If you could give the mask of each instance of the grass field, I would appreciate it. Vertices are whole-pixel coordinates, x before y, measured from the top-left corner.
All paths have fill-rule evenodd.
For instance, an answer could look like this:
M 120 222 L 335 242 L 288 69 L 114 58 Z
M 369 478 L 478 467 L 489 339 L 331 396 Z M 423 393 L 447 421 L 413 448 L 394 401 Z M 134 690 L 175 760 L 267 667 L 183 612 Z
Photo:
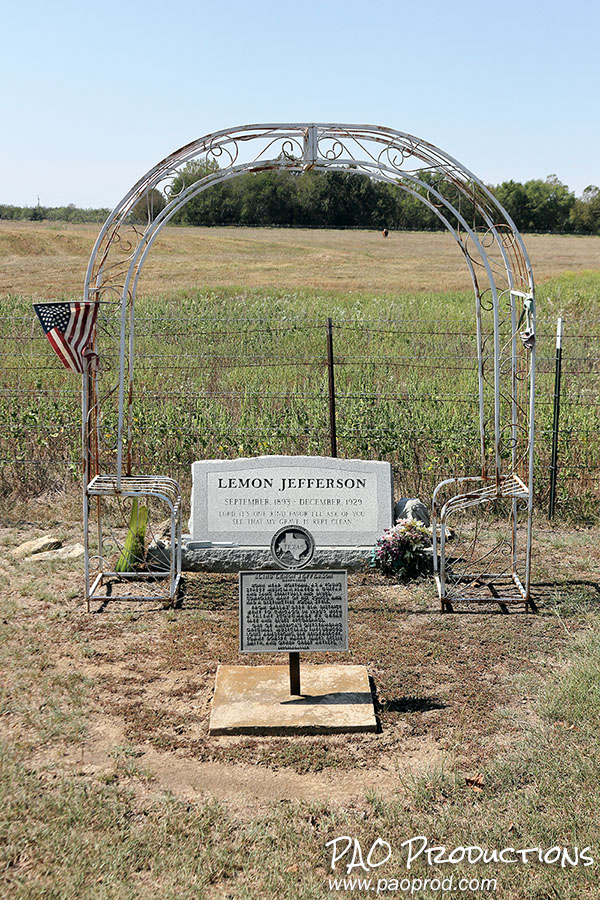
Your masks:
M 156 241 L 139 289 L 150 295 L 202 287 L 228 287 L 292 289 L 313 288 L 329 291 L 390 293 L 459 291 L 470 289 L 470 280 L 461 253 L 448 233 L 393 233 L 386 239 L 377 231 L 351 230 L 347 231 L 249 228 L 183 228 L 166 227 Z M 96 226 L 0 221 L 0 292 L 52 299 L 81 294 L 88 259 L 100 227 Z M 578 273 L 600 268 L 600 236 L 527 235 L 526 244 L 538 284 L 566 272 Z
M 413 898 L 493 895 L 502 900 L 596 900 L 598 892 L 600 777 L 600 560 L 595 483 L 579 465 L 598 465 L 597 349 L 600 331 L 600 239 L 527 237 L 539 284 L 540 356 L 549 360 L 540 378 L 539 433 L 546 431 L 551 413 L 553 335 L 556 314 L 566 313 L 562 505 L 588 491 L 585 507 L 572 508 L 575 526 L 545 522 L 543 486 L 536 520 L 533 583 L 539 615 L 501 614 L 497 607 L 442 616 L 429 579 L 403 586 L 369 572 L 350 577 L 349 654 L 315 656 L 311 661 L 364 663 L 374 683 L 380 734 L 286 738 L 209 738 L 209 707 L 217 664 L 283 662 L 283 658 L 237 654 L 237 584 L 231 575 L 189 575 L 181 605 L 169 611 L 151 603 L 110 604 L 88 616 L 82 610 L 82 562 L 16 562 L 10 551 L 21 542 L 50 531 L 66 542 L 79 540 L 78 388 L 60 371 L 31 316 L 31 299 L 77 295 L 96 228 L 0 223 L 2 358 L 0 413 L 5 452 L 18 451 L 22 464 L 3 464 L 4 515 L 0 543 L 0 898 L 63 900 L 319 900 L 376 895 L 374 890 L 332 888 L 328 841 L 342 835 L 357 837 L 365 853 L 377 837 L 392 844 L 393 858 L 369 873 L 357 868 L 350 875 L 374 879 L 441 878 L 497 879 L 497 890 L 447 891 L 415 886 Z M 472 386 L 472 371 L 450 373 L 447 359 L 465 360 L 472 345 L 472 298 L 445 236 L 314 232 L 170 229 L 143 288 L 139 381 L 145 405 L 136 407 L 136 451 L 141 463 L 166 474 L 186 470 L 193 455 L 275 452 L 291 446 L 311 452 L 327 452 L 327 407 L 322 396 L 257 404 L 255 392 L 324 394 L 324 316 L 334 317 L 339 394 L 394 392 L 391 402 L 345 399 L 339 407 L 342 452 L 395 458 L 400 486 L 427 488 L 438 471 L 472 463 L 472 421 L 462 405 L 434 399 Z M 418 834 L 447 847 L 590 849 L 595 865 L 525 864 L 417 865 L 408 872 L 401 842 Z M 265 365 L 265 358 L 284 355 L 319 361 L 308 366 Z M 401 366 L 372 363 L 380 355 L 410 358 Z M 400 887 L 382 889 L 381 896 L 412 896 Z M 544 479 L 547 456 L 539 453 L 538 477 Z M 193 391 L 220 394 L 192 402 Z M 244 367 L 224 362 L 243 353 Z M 41 460 L 43 476 L 24 460 Z M 183 353 L 185 369 L 168 368 Z M 406 402 L 419 391 L 429 402 Z M 351 365 L 359 354 L 371 362 Z
M 187 495 L 192 459 L 273 453 L 329 453 L 325 318 L 333 317 L 338 444 L 341 456 L 386 458 L 395 466 L 398 495 L 430 497 L 435 484 L 449 475 L 479 472 L 476 368 L 472 292 L 458 289 L 440 290 L 444 283 L 464 285 L 464 268 L 450 238 L 440 234 L 392 234 L 386 241 L 378 232 L 324 232 L 265 229 L 180 229 L 168 229 L 149 272 L 137 308 L 133 451 L 137 472 L 168 472 L 180 480 Z M 0 364 L 0 457 L 4 460 L 0 494 L 9 505 L 38 493 L 77 486 L 80 469 L 79 383 L 59 366 L 31 311 L 31 298 L 70 296 L 74 276 L 81 278 L 95 227 L 0 223 L 0 248 L 13 292 L 0 297 L 0 339 L 4 355 Z M 554 336 L 557 314 L 565 315 L 563 402 L 559 454 L 559 515 L 595 522 L 600 494 L 600 413 L 597 403 L 600 273 L 593 271 L 600 239 L 530 235 L 528 241 L 539 281 L 536 479 L 536 502 L 541 509 L 548 500 L 554 377 Z M 104 411 L 105 465 L 111 470 L 116 427 L 114 406 Z M 403 267 L 402 289 L 390 290 L 394 264 Z M 304 287 L 309 275 L 315 285 L 339 284 L 339 289 Z M 106 382 L 109 389 L 117 358 L 112 355 Z M 14 285 L 27 282 L 30 291 L 20 294 Z M 573 271 L 548 277 L 566 265 Z M 44 288 L 40 281 L 42 271 L 49 277 Z

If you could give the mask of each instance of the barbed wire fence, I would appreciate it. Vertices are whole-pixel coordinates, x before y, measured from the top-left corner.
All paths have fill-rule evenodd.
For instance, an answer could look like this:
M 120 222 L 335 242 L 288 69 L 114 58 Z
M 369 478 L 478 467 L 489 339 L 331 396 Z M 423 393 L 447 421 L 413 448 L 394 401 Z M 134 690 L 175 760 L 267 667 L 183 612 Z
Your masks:
M 479 460 L 476 336 L 457 325 L 415 317 L 398 320 L 353 314 L 332 316 L 212 317 L 158 313 L 136 316 L 137 332 L 133 413 L 133 457 L 135 472 L 170 474 L 188 491 L 192 460 L 283 453 L 386 459 L 393 463 L 398 494 L 429 499 L 436 483 L 449 475 L 478 473 Z M 78 378 L 62 369 L 32 313 L 0 316 L 0 491 L 3 499 L 33 497 L 45 492 L 78 488 L 81 478 L 80 384 Z M 588 521 L 596 520 L 600 493 L 600 320 L 564 321 L 561 403 L 557 450 L 556 516 L 571 516 Z M 539 510 L 547 509 L 550 483 L 554 397 L 556 320 L 538 320 L 537 347 L 535 498 Z M 102 423 L 108 438 L 116 425 L 109 413 Z

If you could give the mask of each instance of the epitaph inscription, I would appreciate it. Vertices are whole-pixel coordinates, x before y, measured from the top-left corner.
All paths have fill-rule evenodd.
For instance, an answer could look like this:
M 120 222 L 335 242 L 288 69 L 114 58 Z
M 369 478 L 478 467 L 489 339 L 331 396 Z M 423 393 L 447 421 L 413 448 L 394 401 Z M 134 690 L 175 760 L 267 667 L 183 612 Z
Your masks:
M 313 533 L 319 546 L 348 546 L 371 545 L 392 522 L 392 477 L 390 465 L 386 462 L 336 459 L 325 457 L 294 457 L 276 456 L 223 461 L 211 460 L 193 463 L 192 511 L 190 529 L 194 540 L 231 541 L 250 546 L 269 546 L 273 532 L 285 526 L 301 526 Z
M 343 570 L 311 571 L 267 571 L 241 572 L 239 578 L 240 600 L 240 651 L 247 652 L 343 651 L 348 649 L 347 605 L 347 572 Z

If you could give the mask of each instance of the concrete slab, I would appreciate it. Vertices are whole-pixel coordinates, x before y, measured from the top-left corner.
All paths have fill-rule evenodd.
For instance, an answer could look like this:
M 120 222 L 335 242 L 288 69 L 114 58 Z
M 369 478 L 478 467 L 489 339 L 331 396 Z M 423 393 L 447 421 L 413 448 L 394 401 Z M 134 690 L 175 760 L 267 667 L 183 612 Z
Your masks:
M 290 696 L 289 666 L 218 666 L 209 729 L 210 735 L 277 735 L 373 732 L 377 730 L 373 701 L 366 667 L 354 665 L 305 665 L 301 664 L 300 672 L 302 696 Z

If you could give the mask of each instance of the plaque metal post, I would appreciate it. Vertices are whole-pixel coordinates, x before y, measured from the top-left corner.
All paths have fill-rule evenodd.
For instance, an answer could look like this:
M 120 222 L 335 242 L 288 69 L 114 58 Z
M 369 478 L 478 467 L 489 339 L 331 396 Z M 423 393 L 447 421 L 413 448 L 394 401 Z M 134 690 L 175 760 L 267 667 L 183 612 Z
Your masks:
M 315 543 L 314 538 L 308 530 L 298 525 L 283 526 L 272 538 L 270 549 L 272 558 L 276 564 L 284 568 L 298 570 L 308 565 L 313 557 L 315 549 Z M 290 696 L 301 696 L 299 651 L 290 651 L 289 656 L 289 668 Z
M 290 695 L 294 696 L 301 696 L 300 681 L 300 661 L 299 652 L 289 652 Z

